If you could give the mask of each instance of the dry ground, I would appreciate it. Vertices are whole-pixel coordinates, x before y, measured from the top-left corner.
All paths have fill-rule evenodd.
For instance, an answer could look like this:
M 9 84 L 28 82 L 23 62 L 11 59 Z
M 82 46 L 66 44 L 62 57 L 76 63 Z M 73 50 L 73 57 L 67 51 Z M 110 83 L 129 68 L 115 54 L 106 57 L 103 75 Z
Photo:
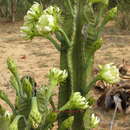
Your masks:
M 19 29 L 22 24 L 22 22 L 17 22 L 19 23 L 12 24 L 5 22 L 1 22 L 0 25 L 0 85 L 1 89 L 2 89 L 7 92 L 10 98 L 11 98 L 13 102 L 15 97 L 13 90 L 9 88 L 9 73 L 7 69 L 6 63 L 7 57 L 11 56 L 15 59 L 20 70 L 19 70 L 21 75 L 28 74 L 32 75 L 36 80 L 39 84 L 46 83 L 47 83 L 46 75 L 49 69 L 53 67 L 59 67 L 59 55 L 55 48 L 46 40 L 42 38 L 36 38 L 31 41 L 26 41 L 21 38 L 20 34 Z M 123 58 L 127 59 L 130 65 L 130 33 L 128 32 L 122 31 L 122 32 L 116 29 L 112 25 L 108 25 L 105 30 L 105 32 L 103 36 L 104 42 L 104 44 L 102 48 L 98 51 L 97 51 L 95 59 L 95 65 L 97 64 L 101 64 L 111 62 L 115 63 L 116 65 L 120 64 Z M 101 119 L 100 127 L 94 130 L 109 130 L 109 128 L 110 122 L 112 118 L 113 112 L 108 112 L 102 111 L 98 108 L 94 108 L 95 111 L 96 109 L 96 113 Z M 120 114 L 118 112 L 118 116 L 116 118 L 113 130 L 130 130 L 130 114 L 126 115 Z M 7 107 L 6 103 L 4 106 Z

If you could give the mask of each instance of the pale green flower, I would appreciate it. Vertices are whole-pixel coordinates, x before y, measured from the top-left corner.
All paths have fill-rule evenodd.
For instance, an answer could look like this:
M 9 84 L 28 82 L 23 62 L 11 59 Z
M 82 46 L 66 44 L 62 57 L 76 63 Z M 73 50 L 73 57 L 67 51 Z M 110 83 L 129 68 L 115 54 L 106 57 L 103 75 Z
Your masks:
M 88 104 L 88 102 L 87 102 L 85 97 L 81 96 L 80 92 L 74 92 L 71 96 L 69 100 L 60 110 L 61 111 L 63 111 L 69 109 L 67 110 L 71 109 L 69 110 L 74 109 L 83 109 L 81 110 L 86 109 L 90 107 Z
M 36 27 L 39 33 L 39 34 L 43 35 L 41 34 L 46 34 L 50 32 L 53 32 L 55 29 L 55 18 L 51 15 L 47 15 L 43 14 L 39 19 L 38 23 Z
M 27 11 L 27 15 L 25 15 L 24 20 L 26 23 L 31 23 L 37 21 L 40 16 L 42 15 L 43 11 L 42 7 L 39 3 L 35 2 L 34 3 L 31 8 Z
M 100 121 L 100 119 L 96 116 L 93 114 L 91 116 L 91 128 L 96 128 L 98 125 Z
M 48 8 L 44 10 L 44 13 L 55 16 L 61 14 L 61 11 L 59 7 L 51 6 L 48 7 Z
M 62 82 L 67 78 L 68 74 L 66 71 L 67 70 L 61 70 L 54 68 L 50 70 L 48 76 L 50 81 L 54 81 L 53 80 L 58 82 L 58 83 Z
M 20 28 L 21 36 L 24 37 L 26 39 L 32 39 L 35 34 L 37 33 L 35 27 L 34 28 L 33 24 L 25 24 Z
M 43 12 L 42 7 L 39 3 L 35 2 L 32 6 L 27 12 L 27 13 L 24 18 L 24 25 L 20 28 L 22 35 L 25 39 L 31 39 L 35 36 L 39 34 L 38 33 L 36 29 L 36 23 L 37 23 L 39 18 L 42 14 Z
M 61 23 L 62 19 L 61 12 L 60 8 L 56 6 L 50 6 L 44 10 L 44 14 L 51 15 L 55 18 L 55 28 L 59 29 L 57 28 L 59 28 L 58 24 Z
M 100 75 L 101 79 L 105 80 L 106 82 L 111 83 L 111 84 L 116 83 L 120 81 L 119 72 L 119 71 L 117 67 L 112 64 L 114 63 L 109 63 L 111 64 L 107 64 L 103 66 L 99 66 L 100 68 L 99 77 Z

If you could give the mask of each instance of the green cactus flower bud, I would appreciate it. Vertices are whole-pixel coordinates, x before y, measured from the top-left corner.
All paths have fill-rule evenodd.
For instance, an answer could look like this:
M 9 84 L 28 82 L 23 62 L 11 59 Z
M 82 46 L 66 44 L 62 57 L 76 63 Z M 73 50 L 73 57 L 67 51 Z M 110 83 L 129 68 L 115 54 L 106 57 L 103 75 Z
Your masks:
M 28 97 L 32 97 L 32 93 L 33 91 L 31 83 L 30 84 L 29 80 L 25 79 L 23 81 L 22 79 L 23 86 L 23 90 L 26 94 Z
M 106 23 L 109 21 L 114 19 L 117 15 L 117 7 L 110 9 L 107 13 L 104 19 L 105 19 Z
M 55 122 L 57 118 L 58 114 L 59 113 L 53 112 L 49 112 L 49 114 L 47 116 L 45 124 L 47 124 Z
M 17 86 L 13 86 L 16 90 L 18 95 L 18 93 L 22 96 L 23 96 L 23 94 L 21 82 L 19 76 L 17 67 L 15 61 L 11 58 L 9 57 L 7 60 L 7 64 L 8 68 L 13 75 L 14 77 L 13 78 L 15 78 L 15 82 L 14 79 L 11 80 L 13 80 L 11 84 L 14 85 L 15 85 Z M 16 82 L 17 82 L 17 83 L 16 84 Z M 12 84 L 12 83 L 13 83 L 14 84 Z M 19 87 L 19 88 L 18 89 L 18 87 Z M 18 91 L 19 91 L 20 92 L 18 92 Z
M 13 113 L 8 111 L 5 111 L 4 115 L 5 119 L 8 119 L 6 120 L 11 121 L 12 117 L 13 117 Z
M 70 128 L 71 128 L 72 125 L 74 120 L 74 116 L 71 116 L 62 122 L 60 130 L 64 130 Z
M 17 115 L 11 124 L 10 123 L 9 130 L 19 130 L 18 127 L 18 121 L 21 120 L 19 119 L 24 117 L 22 115 L 18 115 L 18 117 Z
M 12 72 L 15 76 L 17 72 L 17 67 L 15 61 L 11 58 L 9 57 L 7 60 L 7 64 L 8 68 L 11 72 L 11 74 Z
M 111 20 L 114 18 L 115 18 L 115 17 L 117 14 L 117 7 L 113 8 L 112 9 L 108 11 L 108 15 Z
M 26 75 L 22 77 L 21 80 L 21 84 L 22 82 L 24 92 L 30 97 L 33 95 L 34 97 L 36 94 L 36 88 L 37 84 L 34 78 L 28 75 Z
M 48 76 L 50 81 L 57 81 L 58 83 L 62 82 L 67 78 L 68 74 L 66 71 L 67 70 L 62 70 L 64 71 L 54 68 L 50 70 Z
M 93 114 L 91 116 L 91 123 L 90 124 L 91 128 L 96 128 L 98 125 L 100 121 L 100 119 L 96 116 Z
M 109 1 L 110 0 L 89 0 L 89 2 L 93 4 L 96 3 L 100 3 L 100 2 L 106 5 L 108 5 Z
M 32 97 L 32 105 L 31 110 L 29 116 L 29 120 L 33 128 L 38 128 L 38 127 L 40 124 L 42 119 L 42 115 L 40 113 L 38 109 L 37 100 L 37 98 L 36 97 Z
M 99 66 L 100 68 L 99 76 L 100 76 L 102 80 L 104 80 L 109 83 L 114 84 L 112 83 L 116 83 L 120 81 L 119 72 L 118 68 L 117 67 L 112 64 L 114 63 L 109 63 L 111 64 L 107 64 L 103 66 Z
M 94 50 L 94 51 L 99 49 L 102 45 L 103 43 L 103 39 L 101 38 L 97 40 L 91 45 L 93 50 Z
M 87 103 L 86 98 L 81 96 L 80 92 L 74 92 L 71 96 L 69 100 L 64 106 L 60 108 L 60 111 L 63 111 L 69 109 L 83 109 L 81 110 L 89 108 L 88 101 Z
M 39 33 L 39 34 L 43 35 L 41 34 L 46 34 L 54 31 L 56 27 L 55 18 L 51 15 L 49 15 L 43 14 L 39 19 L 37 26 L 36 26 Z

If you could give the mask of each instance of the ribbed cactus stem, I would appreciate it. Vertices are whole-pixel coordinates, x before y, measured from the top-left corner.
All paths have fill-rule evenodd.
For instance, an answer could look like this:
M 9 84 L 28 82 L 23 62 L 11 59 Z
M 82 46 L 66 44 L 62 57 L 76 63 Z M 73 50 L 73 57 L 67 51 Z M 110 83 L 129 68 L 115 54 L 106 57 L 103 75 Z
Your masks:
M 60 69 L 63 70 L 65 69 L 66 70 L 69 72 L 68 77 L 66 81 L 60 85 L 59 90 L 58 104 L 58 108 L 60 108 L 68 101 L 71 94 L 72 89 L 71 86 L 70 79 L 71 81 L 70 77 L 70 73 L 68 67 L 69 69 L 68 65 L 69 67 L 68 62 L 68 50 L 66 48 L 66 44 L 64 44 L 65 41 L 63 39 L 63 42 L 61 45 L 60 61 Z M 59 129 L 61 125 L 63 120 L 66 120 L 64 119 L 68 118 L 68 113 L 61 113 L 59 116 L 59 118 L 58 123 Z

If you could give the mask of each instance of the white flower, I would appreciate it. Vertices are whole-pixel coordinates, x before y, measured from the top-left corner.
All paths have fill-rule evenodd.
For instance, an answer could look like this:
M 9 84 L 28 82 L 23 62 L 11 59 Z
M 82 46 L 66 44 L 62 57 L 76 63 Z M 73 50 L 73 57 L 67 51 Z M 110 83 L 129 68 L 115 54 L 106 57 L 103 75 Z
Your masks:
M 51 32 L 55 29 L 55 18 L 51 15 L 42 15 L 39 19 L 38 23 L 36 27 L 39 33 L 41 34 L 45 34 Z
M 44 10 L 44 14 L 51 15 L 55 18 L 55 24 L 57 24 L 58 22 L 58 24 L 62 21 L 61 12 L 60 8 L 56 6 L 52 6 L 48 7 L 48 8 Z M 58 26 L 57 27 L 58 29 Z
M 22 33 L 22 36 L 27 39 L 32 39 L 33 37 L 38 35 L 38 33 L 36 29 L 36 23 L 37 23 L 40 16 L 42 15 L 43 11 L 42 7 L 39 3 L 35 2 L 32 6 L 27 12 L 27 13 L 24 18 L 24 25 L 20 28 Z
M 71 96 L 69 101 L 59 110 L 63 111 L 69 109 L 83 109 L 81 110 L 89 108 L 90 106 L 89 107 L 87 100 L 86 102 L 86 98 L 81 96 L 80 92 L 74 92 Z
M 100 70 L 99 74 L 101 78 L 107 82 L 112 84 L 115 83 L 119 82 L 120 81 L 119 72 L 118 68 L 117 67 L 112 64 L 114 63 L 109 63 L 111 64 L 107 64 L 103 66 L 100 66 Z
M 48 76 L 50 80 L 54 80 L 58 82 L 58 83 L 62 82 L 67 78 L 68 74 L 66 71 L 67 70 L 61 70 L 54 68 L 52 69 L 51 69 L 48 75 Z
M 61 11 L 59 7 L 49 6 L 48 8 L 44 10 L 44 13 L 49 14 L 54 16 L 57 15 L 61 14 Z
M 100 119 L 98 117 L 93 114 L 91 116 L 91 128 L 93 128 L 97 127 L 98 123 L 99 125 Z
M 34 3 L 31 8 L 27 11 L 27 14 L 24 18 L 24 19 L 26 23 L 30 23 L 35 21 L 39 19 L 38 18 L 42 15 L 43 10 L 42 12 L 42 7 L 39 3 L 35 2 Z
M 24 24 L 21 28 L 20 26 L 20 30 L 22 37 L 24 37 L 26 39 L 33 39 L 31 38 L 35 35 L 36 31 L 33 25 L 31 24 Z

